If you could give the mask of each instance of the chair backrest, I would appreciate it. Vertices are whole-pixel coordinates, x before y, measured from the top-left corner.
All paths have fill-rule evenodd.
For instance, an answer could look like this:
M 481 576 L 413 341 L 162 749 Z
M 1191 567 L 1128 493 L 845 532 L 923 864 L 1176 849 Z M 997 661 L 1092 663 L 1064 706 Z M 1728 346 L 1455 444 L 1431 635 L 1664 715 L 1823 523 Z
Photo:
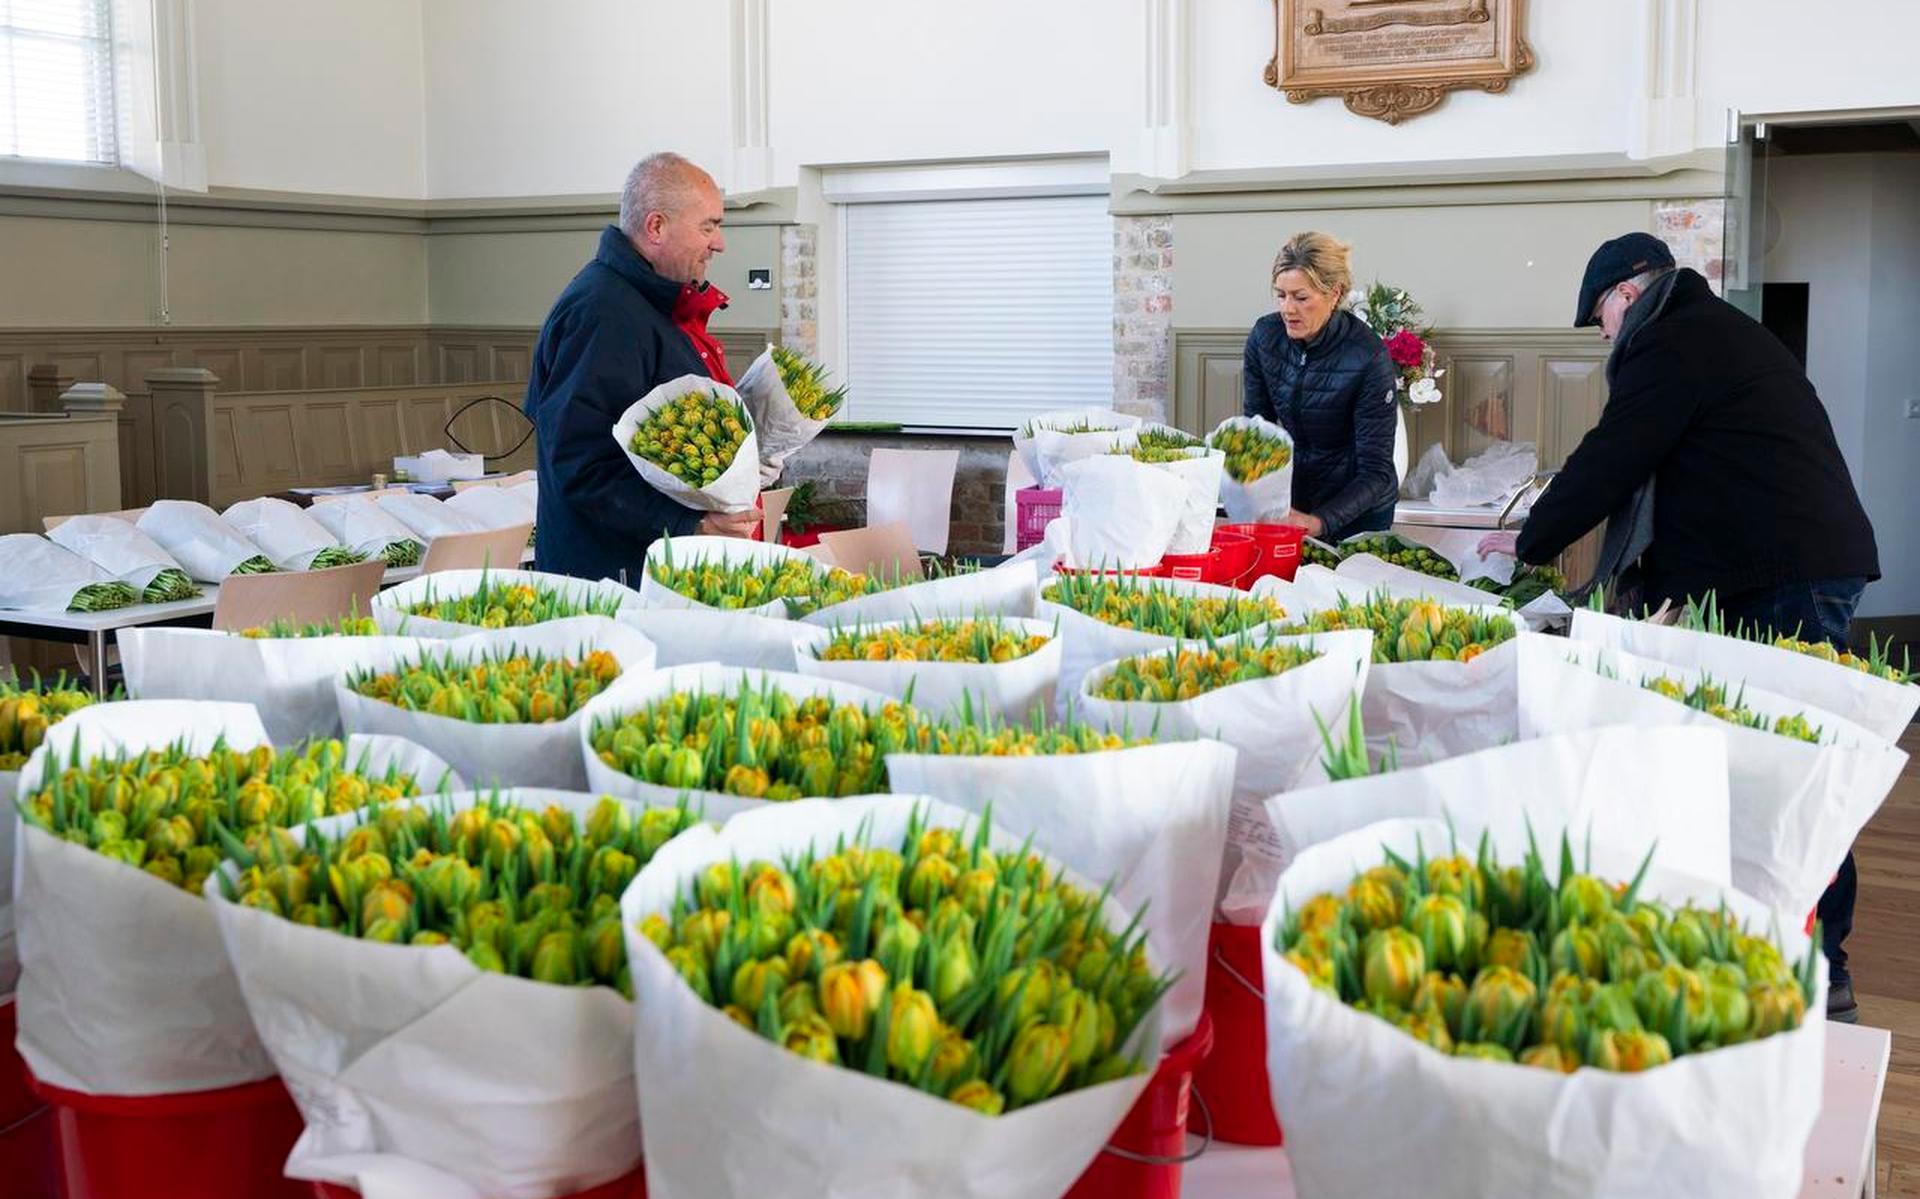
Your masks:
M 493 478 L 453 480 L 452 489 L 457 492 L 479 487 L 493 487 L 508 488 L 536 479 L 536 470 L 529 469 Z
M 299 624 L 319 624 L 356 614 L 369 614 L 386 568 L 383 560 L 376 558 L 360 563 L 323 570 L 228 576 L 219 586 L 213 618 L 213 628 L 230 631 L 264 625 L 281 618 Z
M 876 448 L 870 452 L 866 494 L 867 504 L 866 523 L 871 527 L 899 522 L 906 525 L 916 549 L 936 554 L 946 554 L 950 535 L 952 495 L 959 454 L 955 450 L 929 451 Z
M 1009 453 L 1004 499 L 1004 528 L 1003 553 L 1011 554 L 1017 551 L 1017 491 L 1037 484 L 1019 452 L 1015 450 Z
M 444 534 L 430 541 L 421 565 L 422 575 L 449 569 L 485 569 L 518 570 L 533 527 L 529 522 L 500 529 L 466 533 Z

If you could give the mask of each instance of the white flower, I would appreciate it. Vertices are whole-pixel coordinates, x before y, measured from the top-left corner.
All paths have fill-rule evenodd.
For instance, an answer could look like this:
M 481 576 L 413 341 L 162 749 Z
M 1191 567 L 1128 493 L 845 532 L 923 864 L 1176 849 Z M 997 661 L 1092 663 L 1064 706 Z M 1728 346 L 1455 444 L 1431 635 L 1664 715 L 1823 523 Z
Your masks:
M 1442 398 L 1439 386 L 1432 377 L 1423 377 L 1412 384 L 1408 391 L 1408 398 L 1411 403 L 1418 405 L 1436 403 Z

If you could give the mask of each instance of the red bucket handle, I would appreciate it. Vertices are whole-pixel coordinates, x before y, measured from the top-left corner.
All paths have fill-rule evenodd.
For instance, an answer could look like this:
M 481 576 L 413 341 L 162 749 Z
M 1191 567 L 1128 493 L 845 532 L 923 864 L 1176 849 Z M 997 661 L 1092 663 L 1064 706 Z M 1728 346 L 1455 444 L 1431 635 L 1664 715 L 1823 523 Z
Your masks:
M 1201 1093 L 1196 1087 L 1189 1090 L 1189 1098 L 1197 1104 L 1206 1122 L 1200 1146 L 1192 1151 L 1179 1155 L 1158 1155 L 1144 1154 L 1109 1143 L 1103 1146 L 1102 1152 L 1139 1164 L 1153 1166 L 1169 1166 L 1182 1165 L 1193 1162 L 1209 1150 L 1214 1138 L 1212 1115 Z

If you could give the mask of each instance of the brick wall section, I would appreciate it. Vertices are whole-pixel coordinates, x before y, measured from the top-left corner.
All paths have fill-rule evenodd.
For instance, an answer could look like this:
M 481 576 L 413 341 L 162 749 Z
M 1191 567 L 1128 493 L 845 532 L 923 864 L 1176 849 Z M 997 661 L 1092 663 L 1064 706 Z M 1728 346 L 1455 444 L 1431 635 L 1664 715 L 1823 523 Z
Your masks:
M 1657 202 L 1655 207 L 1653 232 L 1667 244 L 1679 266 L 1692 268 L 1706 277 L 1716 294 L 1723 293 L 1723 229 L 1725 217 L 1725 200 L 1718 197 Z
M 811 479 L 822 496 L 848 508 L 849 523 L 858 524 L 865 521 L 865 490 L 870 450 L 882 447 L 921 450 L 959 450 L 960 458 L 956 472 L 951 517 L 950 552 L 956 554 L 997 554 L 1002 552 L 1004 532 L 1004 496 L 1006 465 L 1012 442 L 1005 438 L 857 434 L 826 432 L 790 459 L 779 485 L 790 486 Z
M 781 251 L 780 340 L 783 345 L 810 357 L 818 354 L 818 321 L 817 226 L 806 224 L 783 226 L 781 233 Z
M 1114 408 L 1153 420 L 1165 420 L 1170 401 L 1174 247 L 1171 215 L 1114 218 L 1113 290 Z

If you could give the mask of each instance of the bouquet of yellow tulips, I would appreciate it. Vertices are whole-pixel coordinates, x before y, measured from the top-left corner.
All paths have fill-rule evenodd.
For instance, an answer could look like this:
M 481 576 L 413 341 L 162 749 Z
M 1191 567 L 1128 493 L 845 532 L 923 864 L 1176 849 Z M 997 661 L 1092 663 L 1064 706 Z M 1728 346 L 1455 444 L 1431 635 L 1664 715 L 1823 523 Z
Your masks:
M 1192 638 L 1225 637 L 1286 617 L 1285 609 L 1274 600 L 1255 596 L 1197 594 L 1133 576 L 1075 575 L 1058 576 L 1042 587 L 1041 598 L 1114 627 L 1162 636 Z
M 1040 633 L 1020 631 L 995 618 L 980 618 L 963 620 L 935 619 L 913 625 L 864 630 L 858 627 L 836 631 L 813 655 L 823 661 L 1006 663 L 1040 651 L 1050 638 Z
M 1516 627 L 1510 617 L 1448 607 L 1432 600 L 1396 599 L 1378 595 L 1364 602 L 1345 600 L 1333 607 L 1312 613 L 1304 620 L 1279 627 L 1276 632 L 1289 634 L 1318 633 L 1344 629 L 1369 629 L 1374 633 L 1373 661 L 1380 664 L 1429 661 L 1471 661 L 1482 653 L 1516 636 Z
M 1113 701 L 1167 703 L 1182 701 L 1234 684 L 1275 676 L 1317 659 L 1321 655 L 1309 646 L 1273 643 L 1256 645 L 1243 640 L 1178 645 L 1165 651 L 1122 660 L 1094 688 L 1095 697 Z
M 92 692 L 69 684 L 64 673 L 49 683 L 36 682 L 23 687 L 17 682 L 0 681 L 0 772 L 18 771 L 33 751 L 39 747 L 50 727 L 74 712 L 95 702 Z
M 356 693 L 400 708 L 482 724 L 546 724 L 570 717 L 619 676 L 621 664 L 611 652 L 592 649 L 578 657 L 549 657 L 539 653 L 503 653 L 460 662 L 447 654 L 430 652 L 386 670 L 366 669 L 348 674 L 345 685 Z

